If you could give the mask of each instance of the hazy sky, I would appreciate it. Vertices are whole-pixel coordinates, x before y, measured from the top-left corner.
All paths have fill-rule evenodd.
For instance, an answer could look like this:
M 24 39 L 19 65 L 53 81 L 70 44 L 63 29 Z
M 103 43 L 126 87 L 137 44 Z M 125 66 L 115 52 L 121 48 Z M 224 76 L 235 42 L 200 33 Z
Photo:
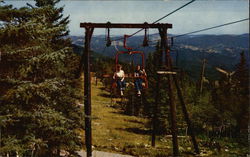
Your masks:
M 79 28 L 80 22 L 92 22 L 105 23 L 108 21 L 115 23 L 121 22 L 122 23 L 142 23 L 146 21 L 150 23 L 156 20 L 188 2 L 187 0 L 183 0 L 147 1 L 128 0 L 120 1 L 95 1 L 91 0 L 87 1 L 81 0 L 76 1 L 64 0 L 59 3 L 59 6 L 65 5 L 64 12 L 65 15 L 70 15 L 70 22 L 69 26 L 71 35 L 82 35 L 85 29 Z M 197 0 L 186 7 L 162 20 L 161 23 L 173 23 L 173 29 L 171 29 L 167 32 L 174 34 L 180 34 L 205 28 L 246 18 L 249 18 L 249 0 Z M 244 22 L 204 32 L 201 34 L 238 34 L 249 33 L 249 20 Z M 24 6 L 27 2 L 34 4 L 32 1 L 19 1 L 7 0 L 7 4 L 12 4 L 16 7 Z M 126 33 L 132 33 L 138 30 L 119 29 L 115 29 L 110 32 L 114 35 Z M 95 35 L 104 34 L 106 30 L 102 29 L 96 29 L 94 32 Z M 150 30 L 150 33 L 156 33 L 156 30 Z

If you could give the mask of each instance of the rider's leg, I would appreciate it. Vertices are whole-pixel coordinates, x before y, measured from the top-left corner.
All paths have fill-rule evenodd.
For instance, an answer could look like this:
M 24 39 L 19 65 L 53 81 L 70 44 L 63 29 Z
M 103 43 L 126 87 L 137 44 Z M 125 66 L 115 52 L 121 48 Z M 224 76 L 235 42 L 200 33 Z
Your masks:
M 117 86 L 119 90 L 121 95 L 123 95 L 122 86 L 122 81 L 121 80 L 117 80 Z
M 125 91 L 126 85 L 126 83 L 124 79 L 121 83 L 122 87 L 121 85 L 123 91 L 124 89 Z
M 139 83 L 140 85 L 139 79 L 136 79 L 134 83 L 135 84 L 135 88 L 137 92 L 137 94 L 140 94 L 140 87 Z
M 142 85 L 143 81 L 142 79 L 139 79 L 138 83 L 139 81 L 139 90 L 142 91 L 143 87 Z

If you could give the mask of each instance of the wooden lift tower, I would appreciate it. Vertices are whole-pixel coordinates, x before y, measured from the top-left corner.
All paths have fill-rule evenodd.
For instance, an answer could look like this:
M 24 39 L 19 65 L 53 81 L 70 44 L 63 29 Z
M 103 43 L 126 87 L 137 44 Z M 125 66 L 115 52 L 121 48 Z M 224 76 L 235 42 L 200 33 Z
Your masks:
M 79 69 L 77 76 L 79 78 L 84 67 L 84 100 L 85 122 L 85 140 L 87 153 L 87 157 L 92 157 L 92 141 L 91 118 L 91 93 L 90 58 L 90 45 L 93 32 L 95 28 L 107 28 L 105 29 L 114 28 L 129 28 L 152 29 L 158 29 L 161 39 L 162 57 L 165 53 L 165 64 L 166 70 L 158 73 L 160 77 L 166 75 L 168 79 L 168 91 L 169 101 L 171 116 L 171 126 L 173 149 L 173 156 L 179 156 L 178 142 L 177 137 L 176 114 L 176 104 L 174 103 L 173 86 L 173 79 L 174 81 L 179 99 L 186 122 L 187 122 L 189 131 L 194 147 L 196 153 L 199 153 L 199 149 L 194 134 L 193 129 L 184 101 L 181 91 L 180 87 L 179 87 L 175 73 L 172 73 L 172 63 L 170 55 L 170 49 L 168 45 L 167 34 L 167 29 L 172 28 L 172 24 L 164 23 L 158 23 L 152 24 L 144 23 L 140 24 L 132 23 L 113 23 L 107 22 L 109 23 L 80 23 L 80 27 L 85 29 L 85 35 L 84 52 L 81 58 Z M 154 129 L 157 122 L 153 122 L 152 143 L 153 147 L 155 144 L 155 133 Z M 156 97 L 156 107 L 158 101 Z

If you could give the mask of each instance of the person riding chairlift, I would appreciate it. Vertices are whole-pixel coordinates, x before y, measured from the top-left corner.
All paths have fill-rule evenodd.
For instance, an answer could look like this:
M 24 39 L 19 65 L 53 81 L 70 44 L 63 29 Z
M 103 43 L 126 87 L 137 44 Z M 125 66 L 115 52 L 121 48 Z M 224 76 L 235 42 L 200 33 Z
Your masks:
M 125 74 L 123 70 L 122 71 L 122 67 L 121 65 L 117 65 L 117 71 L 114 73 L 113 78 L 114 79 L 116 80 L 117 86 L 120 91 L 121 96 L 123 96 L 123 91 L 125 90 L 126 84 L 124 78 L 125 80 Z
M 139 64 L 138 66 L 137 64 L 136 69 L 134 73 L 135 82 L 134 83 L 136 91 L 137 91 L 137 95 L 140 96 L 141 94 L 141 92 L 143 88 L 142 84 L 144 79 L 142 78 L 145 77 L 146 77 L 146 73 L 144 69 L 143 70 Z

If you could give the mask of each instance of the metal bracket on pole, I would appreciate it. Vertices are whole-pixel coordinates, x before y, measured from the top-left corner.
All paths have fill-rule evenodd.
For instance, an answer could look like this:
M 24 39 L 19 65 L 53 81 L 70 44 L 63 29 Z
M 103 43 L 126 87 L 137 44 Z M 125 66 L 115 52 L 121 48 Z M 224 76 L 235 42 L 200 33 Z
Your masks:
M 157 71 L 157 74 L 162 75 L 176 75 L 178 73 L 174 71 Z

